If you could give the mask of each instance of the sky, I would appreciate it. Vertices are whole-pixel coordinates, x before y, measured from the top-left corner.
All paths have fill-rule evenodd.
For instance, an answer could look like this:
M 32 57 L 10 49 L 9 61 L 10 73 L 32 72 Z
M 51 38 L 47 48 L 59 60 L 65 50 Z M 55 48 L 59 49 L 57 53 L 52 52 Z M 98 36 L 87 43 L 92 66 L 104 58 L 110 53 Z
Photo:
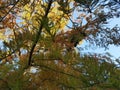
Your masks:
M 97 48 L 97 47 L 94 49 L 90 48 L 85 50 L 82 50 L 82 53 L 92 53 L 103 54 L 108 52 L 109 53 L 114 57 L 111 58 L 115 59 L 120 57 L 120 46 L 109 45 L 109 49 L 105 50 L 104 48 Z M 112 28 L 113 27 L 117 24 L 119 27 L 120 25 L 120 18 L 116 18 L 109 20 L 109 22 L 108 26 Z M 85 42 L 79 47 L 83 47 L 88 44 Z
M 112 59 L 115 59 L 120 57 L 120 46 L 109 45 L 109 47 L 108 45 L 109 49 L 105 50 L 105 48 L 99 48 L 95 47 L 93 50 L 93 48 L 89 48 L 88 46 L 88 48 L 81 51 L 79 51 L 83 54 L 94 53 L 100 54 L 103 54 L 109 52 L 107 53 L 111 54 L 112 57 L 113 55 Z M 117 25 L 120 27 L 120 18 L 113 18 L 107 21 L 110 23 L 106 25 L 109 27 L 112 28 Z M 88 43 L 84 41 L 85 42 L 81 45 L 77 47 L 82 47 L 83 48 L 89 44 L 90 43 Z M 79 12 L 74 11 L 73 16 L 74 18 L 78 17 L 79 13 Z M 69 26 L 73 25 L 71 24 L 73 23 L 69 23 Z M 107 10 L 107 9 L 106 8 L 106 10 Z M 84 23 L 85 23 L 85 22 L 84 21 Z M 91 46 L 92 46 L 92 45 L 91 44 Z

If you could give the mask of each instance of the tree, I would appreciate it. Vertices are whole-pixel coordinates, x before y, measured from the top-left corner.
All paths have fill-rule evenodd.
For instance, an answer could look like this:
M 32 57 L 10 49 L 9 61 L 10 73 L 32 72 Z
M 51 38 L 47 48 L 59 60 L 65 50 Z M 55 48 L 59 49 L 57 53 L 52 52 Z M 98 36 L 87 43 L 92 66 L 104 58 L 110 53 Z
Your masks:
M 90 55 L 80 56 L 75 50 L 76 46 L 81 44 L 82 40 L 86 40 L 91 43 L 95 43 L 95 45 L 106 48 L 109 44 L 119 45 L 119 28 L 120 27 L 116 26 L 111 29 L 107 26 L 108 20 L 115 17 L 119 18 L 119 1 L 113 0 L 109 1 L 105 0 L 48 0 L 12 0 L 8 1 L 2 0 L 0 2 L 0 38 L 3 45 L 0 49 L 0 89 L 5 90 L 25 90 L 29 89 L 34 90 L 79 90 L 119 90 L 120 88 L 119 82 L 120 76 L 120 69 L 118 65 L 120 65 L 119 60 L 115 60 L 119 64 L 114 63 L 112 59 L 104 55 Z M 74 13 L 78 13 L 78 17 L 77 15 L 75 19 Z M 69 22 L 73 23 L 69 26 Z

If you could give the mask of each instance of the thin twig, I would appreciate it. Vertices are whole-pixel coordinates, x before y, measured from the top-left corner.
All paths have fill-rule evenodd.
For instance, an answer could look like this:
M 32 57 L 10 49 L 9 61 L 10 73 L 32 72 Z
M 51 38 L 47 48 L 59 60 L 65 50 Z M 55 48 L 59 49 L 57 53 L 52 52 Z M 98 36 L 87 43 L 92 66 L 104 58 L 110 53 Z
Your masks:
M 0 18 L 0 22 L 2 22 L 5 17 L 12 11 L 19 1 L 19 0 L 13 5 L 12 9 L 11 7 L 10 9 L 4 16 Z
M 5 56 L 1 57 L 0 60 L 1 61 L 5 59 L 13 54 L 17 51 L 17 49 L 13 51 Z

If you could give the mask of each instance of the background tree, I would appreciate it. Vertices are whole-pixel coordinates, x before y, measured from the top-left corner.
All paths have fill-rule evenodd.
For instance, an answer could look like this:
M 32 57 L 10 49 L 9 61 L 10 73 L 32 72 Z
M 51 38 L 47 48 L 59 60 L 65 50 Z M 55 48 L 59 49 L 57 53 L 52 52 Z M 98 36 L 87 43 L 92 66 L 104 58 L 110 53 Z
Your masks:
M 59 0 L 12 0 L 8 1 L 2 0 L 0 2 L 0 38 L 3 45 L 0 49 L 0 89 L 9 90 L 9 89 L 16 90 L 24 90 L 29 89 L 34 90 L 38 89 L 39 90 L 73 90 L 111 90 L 109 89 L 116 90 L 120 89 L 119 81 L 120 77 L 119 59 L 115 61 L 119 64 L 118 65 L 112 60 L 108 57 L 104 55 L 98 55 L 80 56 L 75 50 L 78 44 L 79 46 L 83 39 L 88 41 L 91 43 L 95 43 L 96 46 L 107 48 L 111 44 L 119 45 L 119 28 L 120 27 L 116 26 L 111 29 L 107 26 L 108 20 L 115 17 L 119 18 L 119 1 L 113 0 L 109 1 L 103 0 Z M 74 13 L 78 13 L 78 17 L 77 15 L 75 19 Z M 69 26 L 69 22 L 73 23 Z

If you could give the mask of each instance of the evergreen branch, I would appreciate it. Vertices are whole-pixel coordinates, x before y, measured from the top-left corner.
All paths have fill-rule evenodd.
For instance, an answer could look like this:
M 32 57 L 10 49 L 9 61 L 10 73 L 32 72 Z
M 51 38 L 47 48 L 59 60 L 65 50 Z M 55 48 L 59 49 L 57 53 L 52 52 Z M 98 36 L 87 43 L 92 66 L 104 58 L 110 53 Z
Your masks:
M 54 72 L 66 75 L 77 79 L 81 80 L 80 77 L 78 77 L 75 75 L 68 73 L 65 72 L 61 70 L 62 71 L 57 70 L 47 66 L 42 64 L 37 64 L 39 65 L 33 65 L 35 66 L 39 66 L 45 68 Z
M 74 86 L 74 87 L 66 84 L 62 82 L 58 81 L 60 80 L 56 80 L 49 78 L 48 79 L 44 79 L 39 83 L 42 83 L 38 86 L 42 86 L 42 84 L 46 81 L 54 82 L 58 85 L 56 86 L 62 85 L 64 87 L 75 90 L 77 88 L 82 88 L 80 86 L 78 87 Z
M 63 63 L 64 64 L 65 64 L 67 63 L 60 58 L 47 58 L 45 59 L 39 59 L 40 62 L 40 60 L 45 61 L 59 61 Z M 37 61 L 37 60 L 36 59 L 36 61 Z
M 9 86 L 7 81 L 2 79 L 1 77 L 0 80 L 1 81 L 5 84 L 6 84 L 6 88 L 9 90 L 11 90 L 11 88 Z
M 28 66 L 30 66 L 31 65 L 32 57 L 34 50 L 40 38 L 41 34 L 44 24 L 42 22 L 40 26 L 39 25 L 39 30 L 36 37 L 35 42 L 34 42 L 30 51 L 28 62 Z M 45 12 L 45 14 L 43 18 L 43 19 L 46 18 L 47 18 L 49 11 L 51 7 L 52 3 L 53 0 L 50 0 L 48 4 L 48 6 Z

